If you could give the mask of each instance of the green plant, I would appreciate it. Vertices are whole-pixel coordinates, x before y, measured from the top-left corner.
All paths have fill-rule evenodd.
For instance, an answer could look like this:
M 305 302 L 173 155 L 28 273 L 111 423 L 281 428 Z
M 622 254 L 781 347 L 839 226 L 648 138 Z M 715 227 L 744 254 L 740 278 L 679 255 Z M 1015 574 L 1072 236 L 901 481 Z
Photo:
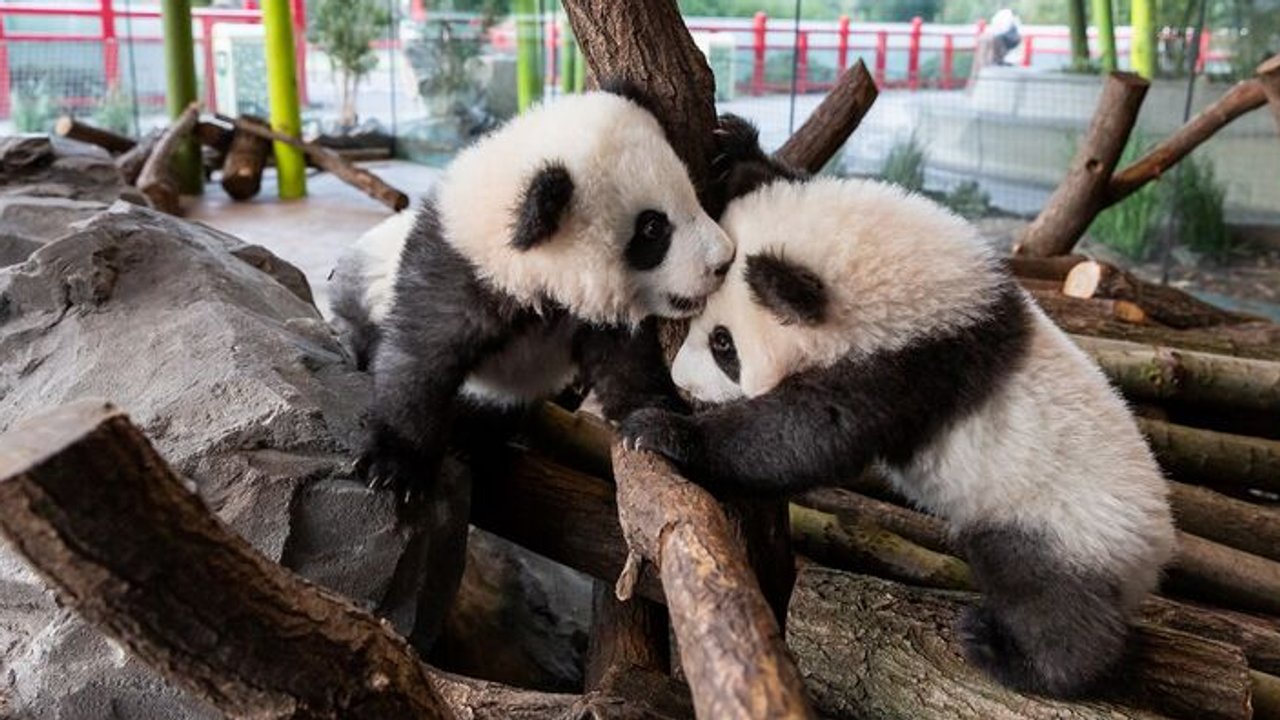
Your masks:
M 926 162 L 926 150 L 914 132 L 905 140 L 899 141 L 891 148 L 880 173 L 880 177 L 887 182 L 896 184 L 908 190 L 918 192 L 924 188 L 924 174 Z
M 1096 241 L 1134 260 L 1146 260 L 1152 256 L 1159 235 L 1167 229 L 1167 220 L 1172 220 L 1179 240 L 1196 251 L 1219 257 L 1231 249 L 1230 237 L 1225 224 L 1223 210 L 1225 190 L 1217 180 L 1211 160 L 1192 155 L 1165 173 L 1162 180 L 1149 183 L 1121 202 L 1099 214 L 1089 228 L 1089 234 Z M 1142 131 L 1134 131 L 1118 164 L 1123 167 L 1145 154 L 1154 143 Z
M 941 199 L 944 204 L 959 215 L 967 219 L 973 219 L 983 217 L 989 214 L 991 210 L 990 195 L 974 180 L 964 180 L 958 184 Z
M 46 83 L 41 80 L 29 80 L 18 85 L 12 92 L 11 117 L 16 132 L 49 132 L 56 114 L 56 110 L 51 94 Z
M 102 128 L 124 135 L 132 135 L 134 130 L 134 116 L 135 108 L 133 96 L 117 86 L 111 88 L 104 97 L 103 102 L 93 117 L 94 124 Z
M 320 0 L 308 25 L 308 39 L 322 49 L 329 57 L 333 70 L 338 76 L 341 105 L 340 124 L 345 127 L 354 127 L 358 121 L 356 98 L 359 83 L 377 66 L 378 56 L 371 44 L 386 32 L 391 22 L 391 16 L 383 0 Z

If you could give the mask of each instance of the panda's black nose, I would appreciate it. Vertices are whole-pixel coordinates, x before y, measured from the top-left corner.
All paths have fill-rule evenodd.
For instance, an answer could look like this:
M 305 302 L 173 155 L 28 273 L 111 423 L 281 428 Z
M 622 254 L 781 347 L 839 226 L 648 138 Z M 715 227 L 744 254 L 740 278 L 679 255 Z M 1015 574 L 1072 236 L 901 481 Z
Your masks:
M 724 277 L 728 272 L 732 264 L 732 259 L 715 268 L 713 273 L 718 277 Z

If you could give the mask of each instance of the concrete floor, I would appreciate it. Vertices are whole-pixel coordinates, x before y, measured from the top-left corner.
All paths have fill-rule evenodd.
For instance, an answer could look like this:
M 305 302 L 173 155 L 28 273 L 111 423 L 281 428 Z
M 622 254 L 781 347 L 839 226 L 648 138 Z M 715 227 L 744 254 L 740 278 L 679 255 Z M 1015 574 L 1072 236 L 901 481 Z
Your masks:
M 230 199 L 216 183 L 208 186 L 203 196 L 191 200 L 186 208 L 187 217 L 207 224 L 249 242 L 261 245 L 300 268 L 309 280 L 319 308 L 328 316 L 328 275 L 339 255 L 365 231 L 392 214 L 391 210 L 325 172 L 308 176 L 308 196 L 303 200 L 279 201 L 274 171 L 268 170 L 260 193 L 253 201 L 237 202 Z M 361 165 L 410 196 L 416 202 L 431 188 L 439 174 L 439 170 L 412 163 L 392 160 Z

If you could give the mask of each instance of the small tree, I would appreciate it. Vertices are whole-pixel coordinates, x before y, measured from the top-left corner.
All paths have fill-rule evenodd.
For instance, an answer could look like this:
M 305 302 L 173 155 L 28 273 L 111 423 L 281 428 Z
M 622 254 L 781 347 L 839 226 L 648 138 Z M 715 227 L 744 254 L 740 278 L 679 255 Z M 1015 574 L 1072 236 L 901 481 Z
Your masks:
M 319 0 L 309 23 L 308 38 L 328 55 L 333 72 L 337 75 L 341 102 L 340 124 L 344 127 L 352 127 L 357 124 L 356 97 L 359 83 L 377 66 L 378 58 L 371 44 L 389 28 L 392 19 L 382 0 Z

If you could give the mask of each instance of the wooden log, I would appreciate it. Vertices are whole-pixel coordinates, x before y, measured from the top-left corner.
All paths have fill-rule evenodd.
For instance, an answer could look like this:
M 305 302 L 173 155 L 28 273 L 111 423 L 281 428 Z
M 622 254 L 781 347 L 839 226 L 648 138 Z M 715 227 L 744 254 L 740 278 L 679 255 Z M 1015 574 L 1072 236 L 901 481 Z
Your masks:
M 1209 489 L 1177 482 L 1170 482 L 1170 497 L 1178 527 L 1192 534 L 1262 557 L 1280 562 L 1280 508 L 1254 504 L 1226 496 Z
M 1062 182 L 1015 246 L 1014 254 L 1040 257 L 1062 255 L 1070 252 L 1102 206 L 1111 177 L 1130 135 L 1149 84 L 1139 76 L 1130 73 L 1114 72 L 1108 76 L 1088 130 Z
M 796 501 L 801 505 L 834 515 L 845 523 L 874 525 L 935 553 L 956 554 L 956 549 L 950 539 L 944 522 L 938 518 L 891 502 L 867 496 L 863 487 L 857 491 L 831 487 L 812 490 L 799 497 Z
M 180 214 L 179 191 L 171 174 L 170 164 L 174 153 L 183 138 L 189 134 L 194 126 L 198 117 L 199 107 L 198 103 L 191 103 L 165 131 L 163 136 L 159 139 L 139 174 L 137 185 L 139 189 L 158 210 L 175 215 Z
M 1119 171 L 1112 177 L 1095 213 L 1126 198 L 1147 183 L 1158 179 L 1179 161 L 1234 119 L 1265 104 L 1266 98 L 1262 83 L 1254 78 L 1239 83 L 1173 133 L 1165 138 L 1145 155 Z
M 838 78 L 835 84 L 805 122 L 775 153 L 775 157 L 791 167 L 802 169 L 810 173 L 818 173 L 845 143 L 874 103 L 878 94 L 874 80 L 860 58 Z
M 1173 477 L 1208 485 L 1230 486 L 1280 492 L 1280 441 L 1194 428 L 1138 417 L 1139 426 L 1161 464 Z
M 55 123 L 54 132 L 59 136 L 99 146 L 113 154 L 126 153 L 136 145 L 136 141 L 130 138 L 105 129 L 99 128 L 70 116 L 62 116 Z
M 1027 291 L 1033 295 L 1038 296 L 1043 294 L 1058 295 L 1062 293 L 1062 280 L 1047 280 L 1031 278 L 1016 277 L 1017 282 Z
M 230 148 L 235 136 L 235 130 L 233 126 L 216 119 L 202 119 L 197 122 L 194 131 L 195 136 L 200 144 L 215 151 L 220 154 L 225 154 Z
M 1243 653 L 1237 648 L 1166 629 L 1145 625 L 1134 633 L 1134 658 L 1125 664 L 1125 672 L 1108 686 L 1104 700 L 1070 703 L 1014 693 L 994 683 L 965 661 L 954 628 L 959 613 L 974 600 L 972 596 L 922 589 L 806 564 L 799 575 L 788 626 L 788 643 L 795 649 L 817 709 L 825 716 L 929 719 L 1098 718 L 1149 718 L 1153 717 L 1249 719 L 1251 682 Z
M 888 576 L 914 584 L 943 589 L 969 589 L 974 586 L 967 565 L 953 556 L 932 551 L 865 520 L 853 520 L 794 504 L 791 508 L 791 526 L 797 552 L 830 567 L 880 576 Z
M 397 212 L 407 207 L 410 202 L 407 195 L 383 181 L 373 173 L 344 161 L 336 152 L 312 143 L 305 142 L 293 136 L 262 127 L 242 119 L 218 115 L 219 120 L 232 124 L 238 132 L 253 135 L 266 140 L 280 142 L 298 148 L 319 168 L 332 174 Z
M 1280 615 L 1280 563 L 1182 532 L 1178 532 L 1178 555 L 1167 573 L 1165 585 L 1180 594 L 1208 601 L 1218 606 L 1235 609 Z
M 1071 297 L 1086 299 L 1099 298 L 1131 301 L 1140 307 L 1153 321 L 1172 327 L 1181 329 L 1247 322 L 1263 320 L 1256 316 L 1221 309 L 1177 288 L 1144 281 L 1113 265 L 1097 261 L 1087 261 L 1078 264 L 1070 270 L 1062 285 L 1062 293 Z
M 120 155 L 115 160 L 116 166 L 125 182 L 130 185 L 136 184 L 144 166 L 164 133 L 162 129 L 153 129 L 143 136 L 134 147 Z
M 651 453 L 628 451 L 616 445 L 613 453 L 620 521 L 630 552 L 657 564 L 676 636 L 683 670 L 691 689 L 699 718 L 811 717 L 801 678 L 784 644 L 779 627 L 752 574 L 739 540 L 735 537 L 719 504 L 704 490 L 678 477 L 664 460 Z M 629 576 L 624 572 L 618 587 L 620 598 L 630 597 Z
M 1060 317 L 1099 322 L 1113 321 L 1130 324 L 1145 324 L 1149 322 L 1148 314 L 1138 305 L 1126 300 L 1084 299 L 1069 296 L 1056 292 L 1045 292 L 1033 290 L 1029 292 L 1036 301 L 1055 321 Z
M 1280 672 L 1280 630 L 1240 613 L 1229 613 L 1219 610 L 1195 606 L 1159 596 L 1150 596 L 1141 604 L 1139 616 L 1143 622 L 1177 630 L 1238 647 L 1244 652 L 1250 668 L 1273 675 Z
M 1087 260 L 1085 256 L 1077 254 L 1071 254 L 1047 257 L 1011 256 L 1006 259 L 1010 272 L 1015 276 L 1021 278 L 1062 282 L 1070 270 L 1076 265 Z
M 604 688 L 620 674 L 637 670 L 646 671 L 669 672 L 666 612 L 662 605 L 642 598 L 633 598 L 625 603 L 617 599 L 612 584 L 598 579 L 593 590 L 593 611 L 587 658 L 584 672 L 586 689 Z
M 1074 335 L 1083 335 L 1239 357 L 1280 361 L 1280 325 L 1267 322 L 1181 330 L 1156 325 L 1129 323 L 1110 318 L 1083 315 L 1065 311 L 1051 302 L 1042 305 L 1053 321 L 1063 330 Z
M 451 715 L 409 646 L 376 619 L 330 593 L 319 590 L 260 555 L 211 514 L 195 494 L 186 489 L 144 437 L 120 411 L 101 401 L 82 401 L 53 412 L 0 438 L 0 530 L 55 588 L 61 599 L 162 674 L 231 715 L 285 714 L 290 707 L 308 717 L 417 718 L 447 717 Z
M 1280 413 L 1280 362 L 1258 360 L 1078 335 L 1071 338 L 1098 363 L 1116 385 L 1130 398 L 1158 402 L 1176 401 L 1196 406 Z
M 1280 132 L 1280 53 L 1265 61 L 1258 67 L 1256 72 L 1258 79 L 1262 86 L 1271 112 L 1276 122 L 1278 132 Z
M 221 185 L 230 197 L 236 200 L 247 200 L 257 195 L 260 190 L 263 172 L 272 147 L 270 141 L 257 135 L 244 132 L 235 132 L 222 166 Z M 270 126 L 262 119 L 250 116 L 241 116 L 242 121 L 270 130 Z

